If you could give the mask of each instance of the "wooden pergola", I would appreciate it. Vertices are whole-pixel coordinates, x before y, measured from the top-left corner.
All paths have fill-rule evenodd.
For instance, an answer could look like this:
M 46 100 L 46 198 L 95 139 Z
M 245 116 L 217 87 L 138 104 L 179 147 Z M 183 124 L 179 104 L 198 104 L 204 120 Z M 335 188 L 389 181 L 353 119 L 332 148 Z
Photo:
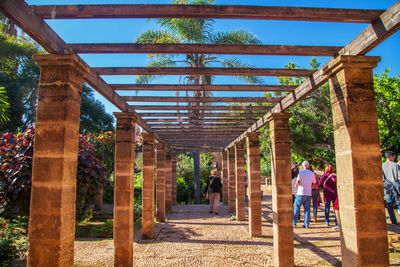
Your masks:
M 122 111 L 117 113 L 115 185 L 115 209 L 114 236 L 116 252 L 115 266 L 132 266 L 132 222 L 128 219 L 132 216 L 133 194 L 129 189 L 132 184 L 132 130 L 137 123 L 147 132 L 144 137 L 143 227 L 144 235 L 152 238 L 154 212 L 151 193 L 154 187 L 154 150 L 157 142 L 157 162 L 166 162 L 164 167 L 157 165 L 157 177 L 171 177 L 173 157 L 169 151 L 205 151 L 224 152 L 224 200 L 239 217 L 244 213 L 241 186 L 240 170 L 244 165 L 244 140 L 246 143 L 249 168 L 250 198 L 249 224 L 251 235 L 259 235 L 261 222 L 259 198 L 260 190 L 259 150 L 257 130 L 269 123 L 272 147 L 272 160 L 275 266 L 293 266 L 293 235 L 291 211 L 290 172 L 290 141 L 287 110 L 329 81 L 334 119 L 339 196 L 341 205 L 342 229 L 342 257 L 344 266 L 388 265 L 388 255 L 381 178 L 380 155 L 375 103 L 372 87 L 372 70 L 381 59 L 364 56 L 400 28 L 400 2 L 385 10 L 252 6 L 146 5 L 70 5 L 32 6 L 21 0 L 1 0 L 0 10 L 51 54 L 35 56 L 41 71 L 33 177 L 30 231 L 29 266 L 49 266 L 50 262 L 42 257 L 42 251 L 52 251 L 51 259 L 58 266 L 73 266 L 73 230 L 63 224 L 72 213 L 71 209 L 64 209 L 65 201 L 74 199 L 74 182 L 73 171 L 76 142 L 71 136 L 77 135 L 79 122 L 80 88 L 83 80 Z M 200 18 L 365 23 L 369 24 L 356 38 L 344 47 L 324 46 L 200 44 L 79 43 L 68 44 L 47 24 L 45 20 L 64 19 L 117 19 L 121 18 Z M 327 56 L 332 58 L 318 70 L 265 68 L 199 68 L 89 67 L 78 54 L 187 54 Z M 189 75 L 270 76 L 304 77 L 306 81 L 299 86 L 269 85 L 233 85 L 107 84 L 101 75 Z M 162 97 L 126 95 L 135 91 L 222 91 L 231 93 L 231 97 Z M 285 97 L 236 97 L 235 92 L 289 92 Z M 169 202 L 165 192 L 173 191 L 165 180 L 157 181 L 157 199 Z M 50 227 L 59 237 L 48 237 L 41 220 L 50 222 L 52 217 L 61 228 Z M 53 206 L 40 207 L 46 200 L 41 198 L 51 192 L 56 203 L 61 203 L 57 212 Z M 164 202 L 157 202 L 157 219 L 162 221 L 165 215 Z M 42 178 L 46 167 L 59 178 Z M 146 102 L 169 102 L 173 105 L 146 105 Z M 368 197 L 368 207 L 363 203 L 364 199 L 359 192 L 365 192 Z M 260 106 L 247 106 L 242 103 L 270 103 Z M 242 165 L 235 174 L 235 165 Z M 53 170 L 54 166 L 62 166 L 60 170 Z M 370 228 L 371 221 L 377 223 Z

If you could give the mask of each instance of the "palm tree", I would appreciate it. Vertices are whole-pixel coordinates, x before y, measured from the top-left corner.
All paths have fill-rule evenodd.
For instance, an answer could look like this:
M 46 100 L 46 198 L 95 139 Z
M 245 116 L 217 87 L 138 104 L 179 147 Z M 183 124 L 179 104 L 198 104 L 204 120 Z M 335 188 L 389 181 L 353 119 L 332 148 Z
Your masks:
M 193 44 L 261 44 L 255 35 L 245 30 L 238 30 L 226 32 L 214 32 L 213 28 L 214 24 L 214 19 L 167 18 L 162 18 L 154 20 L 161 26 L 161 29 L 154 30 L 150 29 L 140 34 L 136 41 L 138 43 L 170 43 Z M 218 65 L 229 68 L 247 68 L 252 66 L 237 58 L 233 57 L 228 57 L 224 59 L 218 59 L 215 55 L 197 54 L 178 55 L 172 54 L 149 54 L 150 62 L 146 65 L 149 67 L 172 67 L 186 65 L 187 67 L 200 68 L 208 67 Z M 200 204 L 199 156 L 199 152 L 192 152 L 194 161 L 195 179 L 195 203 Z M 185 76 L 184 83 L 188 84 L 201 85 L 212 84 L 213 76 Z M 214 4 L 214 0 L 175 0 L 173 4 L 210 5 Z M 153 80 L 159 78 L 159 76 L 143 75 L 138 77 L 136 82 L 141 84 L 148 83 Z M 259 84 L 260 80 L 252 76 L 234 76 L 245 82 L 251 84 Z M 195 91 L 193 96 L 206 97 L 212 96 L 210 91 Z M 193 111 L 185 115 L 192 119 L 192 124 L 196 124 L 198 111 Z M 193 105 L 204 105 L 204 103 L 190 103 Z M 175 96 L 179 96 L 179 91 L 177 91 Z M 187 97 L 190 92 L 186 92 Z

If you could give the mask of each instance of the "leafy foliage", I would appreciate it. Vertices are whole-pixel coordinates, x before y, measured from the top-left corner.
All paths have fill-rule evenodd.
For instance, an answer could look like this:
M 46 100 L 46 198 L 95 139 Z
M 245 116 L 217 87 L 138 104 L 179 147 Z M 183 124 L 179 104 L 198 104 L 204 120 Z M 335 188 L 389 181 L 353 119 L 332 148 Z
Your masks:
M 20 214 L 27 215 L 29 212 L 29 206 L 32 176 L 32 164 L 34 137 L 34 126 L 30 126 L 24 132 L 16 134 L 8 133 L 3 134 L 0 140 L 0 149 L 1 153 L 0 160 L 0 212 L 9 215 L 14 208 L 18 208 Z M 77 192 L 76 205 L 78 213 L 82 213 L 93 200 L 99 187 L 108 183 L 106 177 L 108 171 L 95 156 L 95 149 L 88 141 L 86 136 L 81 135 L 79 139 L 78 159 L 77 180 Z
M 390 150 L 400 153 L 400 74 L 394 77 L 389 77 L 389 69 L 386 69 L 382 74 L 375 74 L 374 81 L 374 90 L 375 90 L 378 119 L 379 130 L 382 152 Z
M 10 221 L 4 218 L 0 217 L 0 266 L 8 266 L 13 260 L 23 256 L 26 253 L 28 244 L 27 233 L 27 217 L 19 217 L 15 219 Z
M 93 90 L 84 84 L 82 88 L 81 110 L 80 121 L 80 132 L 84 134 L 92 133 L 93 134 L 100 134 L 98 133 L 113 131 L 114 125 L 113 126 L 114 119 L 112 115 L 106 113 L 104 105 L 98 100 L 94 96 Z
M 4 87 L 0 87 L 0 125 L 5 122 L 9 121 L 8 111 L 9 109 L 10 104 L 9 104 L 7 95 L 5 90 Z

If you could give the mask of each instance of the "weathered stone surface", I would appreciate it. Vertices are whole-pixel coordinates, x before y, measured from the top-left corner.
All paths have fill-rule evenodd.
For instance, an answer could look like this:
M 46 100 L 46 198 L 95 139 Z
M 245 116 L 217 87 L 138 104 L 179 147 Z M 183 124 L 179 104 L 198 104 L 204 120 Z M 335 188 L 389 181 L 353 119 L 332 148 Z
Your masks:
M 172 160 L 172 205 L 176 205 L 177 203 L 177 163 L 176 152 L 172 153 L 171 162 Z
M 78 147 L 78 138 L 81 95 L 81 90 L 83 78 L 88 72 L 88 66 L 79 61 L 75 55 L 35 55 L 34 57 L 41 69 L 36 124 L 34 153 L 33 158 L 31 202 L 29 228 L 29 247 L 28 266 L 73 266 L 74 257 L 75 208 L 77 159 Z
M 250 236 L 261 236 L 262 232 L 261 217 L 261 187 L 260 164 L 259 135 L 259 133 L 249 133 L 246 138 L 246 142 L 248 162 L 248 175 L 249 197 L 249 228 Z
M 228 154 L 228 201 L 229 209 L 230 213 L 235 211 L 236 199 L 235 188 L 236 190 L 235 181 L 235 157 L 234 148 L 230 148 L 227 152 Z
M 246 210 L 245 212 L 246 207 L 245 192 L 245 171 L 244 144 L 244 140 L 234 145 L 236 146 L 234 147 L 235 151 L 235 179 L 236 209 L 236 216 L 237 220 L 241 221 L 246 220 Z
M 293 231 L 292 223 L 293 217 L 291 186 L 290 140 L 289 121 L 291 114 L 283 113 L 272 113 L 268 118 L 270 126 L 271 150 L 271 156 L 272 196 L 273 218 L 274 259 L 274 266 L 294 266 L 294 254 Z
M 135 119 L 133 115 L 128 113 L 114 113 L 117 120 L 116 128 L 115 159 L 115 173 L 114 196 L 114 218 L 113 233 L 115 250 L 114 259 L 114 266 L 133 266 L 133 210 L 134 196 L 133 192 L 134 184 L 134 167 L 135 145 Z
M 372 70 L 381 59 L 377 57 L 348 56 L 340 56 L 325 70 L 325 74 L 329 77 L 334 127 L 335 148 L 338 180 L 338 195 L 340 202 L 340 214 L 342 230 L 342 252 L 343 266 L 388 266 L 389 262 L 386 232 L 387 231 L 383 201 L 383 186 L 381 180 L 381 156 L 379 142 L 376 107 L 373 86 L 373 75 Z
M 156 215 L 157 221 L 162 222 L 166 221 L 165 220 L 165 202 L 166 174 L 166 151 L 165 144 L 159 143 L 157 145 L 157 163 L 156 170 L 157 168 L 156 189 Z
M 166 155 L 166 170 L 165 193 L 165 200 L 166 212 L 167 212 L 171 211 L 172 205 L 172 158 L 171 149 L 168 149 Z
M 228 186 L 229 182 L 228 175 L 228 160 L 227 162 L 229 152 L 225 152 L 223 153 L 222 166 L 222 175 L 221 175 L 223 183 L 223 203 L 224 205 L 228 205 Z
M 142 185 L 142 237 L 152 239 L 154 236 L 154 189 L 155 167 L 155 134 L 151 133 L 142 133 L 143 143 L 142 148 L 143 152 Z

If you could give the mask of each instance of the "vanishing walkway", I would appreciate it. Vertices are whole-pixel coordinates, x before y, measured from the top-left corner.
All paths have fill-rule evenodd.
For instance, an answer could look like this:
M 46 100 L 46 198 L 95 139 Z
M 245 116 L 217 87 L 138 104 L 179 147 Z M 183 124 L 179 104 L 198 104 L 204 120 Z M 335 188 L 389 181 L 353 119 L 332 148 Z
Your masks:
M 155 223 L 155 240 L 140 240 L 141 232 L 136 233 L 134 246 L 135 266 L 248 266 L 272 266 L 272 248 L 272 216 L 271 195 L 265 195 L 262 206 L 263 212 L 263 237 L 250 238 L 247 229 L 247 222 L 231 221 L 227 206 L 222 206 L 218 215 L 208 214 L 208 206 L 204 205 L 188 206 L 174 206 L 171 213 L 167 217 L 167 222 L 162 224 Z M 318 214 L 319 222 L 310 224 L 310 228 L 306 229 L 301 228 L 302 220 L 294 230 L 295 246 L 295 266 L 340 266 L 340 244 L 339 231 L 325 227 L 323 220 L 323 207 L 320 207 Z M 113 266 L 114 249 L 112 240 L 100 240 L 92 242 L 81 241 L 75 242 L 75 266 Z M 400 262 L 400 253 L 391 253 L 390 256 L 392 265 L 399 266 Z M 399 233 L 400 227 L 389 225 L 389 230 Z

